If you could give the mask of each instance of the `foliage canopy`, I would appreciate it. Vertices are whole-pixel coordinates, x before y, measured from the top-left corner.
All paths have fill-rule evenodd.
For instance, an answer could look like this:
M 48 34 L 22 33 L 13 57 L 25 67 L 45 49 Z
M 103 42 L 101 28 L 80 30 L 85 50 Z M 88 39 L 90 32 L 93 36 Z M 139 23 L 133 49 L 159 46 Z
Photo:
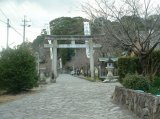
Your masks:
M 74 18 L 68 17 L 61 17 L 56 19 L 55 19 L 50 22 L 51 34 L 52 35 L 83 35 L 83 21 L 87 19 L 83 19 L 82 17 L 72 17 Z M 72 56 L 74 56 L 74 49 L 59 49 L 58 52 L 59 56 L 57 56 L 62 58 L 62 61 L 64 65 L 67 61 L 71 60 Z M 66 43 L 68 42 L 60 41 L 62 42 L 58 42 L 61 43 Z

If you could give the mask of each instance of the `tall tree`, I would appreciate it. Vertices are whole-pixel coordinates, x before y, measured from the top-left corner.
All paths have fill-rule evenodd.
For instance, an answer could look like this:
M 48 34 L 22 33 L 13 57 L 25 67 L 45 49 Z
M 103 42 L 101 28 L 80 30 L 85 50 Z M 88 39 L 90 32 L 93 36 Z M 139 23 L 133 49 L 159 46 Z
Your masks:
M 106 24 L 103 24 L 103 28 L 105 32 L 106 35 L 110 35 L 113 39 L 115 39 L 124 46 L 128 47 L 129 48 L 139 57 L 139 61 L 141 65 L 141 73 L 145 75 L 147 73 L 146 70 L 146 65 L 145 65 L 150 55 L 160 42 L 160 32 L 159 28 L 160 24 L 160 15 L 158 11 L 160 9 L 157 7 L 152 6 L 152 1 L 150 0 L 138 1 L 140 0 L 126 0 L 121 2 L 122 6 L 117 6 L 116 2 L 111 2 L 107 0 L 95 0 L 95 2 L 97 6 L 92 6 L 91 4 L 87 3 L 86 4 L 82 6 L 84 11 L 92 18 L 90 19 L 95 19 L 98 17 L 102 17 L 106 20 L 110 20 L 112 22 L 106 22 Z
M 44 48 L 44 44 L 45 40 L 43 34 L 47 34 L 46 29 L 42 29 L 41 34 L 40 35 L 36 37 L 36 40 L 35 38 L 32 44 L 32 47 L 34 52 L 38 52 L 40 60 L 40 62 L 45 62 L 47 54 L 46 52 L 48 51 Z
M 83 21 L 86 20 L 81 17 L 72 17 L 74 18 L 68 17 L 61 17 L 56 19 L 55 19 L 50 22 L 50 27 L 52 36 L 53 35 L 82 35 L 83 33 Z M 62 57 L 62 61 L 64 65 L 67 61 L 71 60 L 71 58 L 74 54 L 74 49 L 59 49 L 58 51 L 59 57 Z M 62 42 L 58 42 L 60 43 L 64 43 L 64 41 L 60 41 Z M 67 43 L 66 41 L 65 43 Z
M 51 34 L 54 35 L 83 35 L 83 23 L 84 19 L 81 17 L 72 17 L 74 18 L 68 17 L 59 17 L 61 18 L 57 18 L 51 21 L 50 20 Z

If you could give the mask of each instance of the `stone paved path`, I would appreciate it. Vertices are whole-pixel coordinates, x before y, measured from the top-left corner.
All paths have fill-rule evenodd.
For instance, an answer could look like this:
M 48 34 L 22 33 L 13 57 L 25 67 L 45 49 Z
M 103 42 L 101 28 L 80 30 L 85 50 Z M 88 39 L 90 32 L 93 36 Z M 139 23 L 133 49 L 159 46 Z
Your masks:
M 111 98 L 110 98 L 114 90 L 115 85 L 120 85 L 117 83 L 107 83 L 95 82 L 91 82 L 81 79 L 73 77 L 72 76 L 63 74 L 62 76 L 61 74 L 57 80 L 57 83 L 49 85 L 42 91 L 38 93 L 32 94 L 21 99 L 3 104 L 0 105 L 0 119 L 139 119 L 136 117 L 130 112 L 112 103 Z

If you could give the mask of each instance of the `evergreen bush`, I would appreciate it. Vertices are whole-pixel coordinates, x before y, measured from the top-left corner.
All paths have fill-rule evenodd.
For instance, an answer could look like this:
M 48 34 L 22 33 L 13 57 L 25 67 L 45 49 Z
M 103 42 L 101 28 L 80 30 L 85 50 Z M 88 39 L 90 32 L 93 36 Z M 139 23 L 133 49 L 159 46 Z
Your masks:
M 137 74 L 133 75 L 134 74 L 130 75 L 132 74 L 127 74 L 125 78 L 123 79 L 123 83 L 122 83 L 124 87 L 131 89 L 138 90 L 148 91 L 149 89 L 149 85 L 150 87 L 149 83 L 144 76 L 138 75 Z
M 159 88 L 160 88 L 160 76 L 158 77 L 157 75 L 154 79 L 153 84 L 152 82 L 152 86 Z
M 125 75 L 129 73 L 130 74 L 134 74 L 138 71 L 139 67 L 138 63 L 139 64 L 138 60 L 139 62 L 138 57 L 121 57 L 123 58 L 119 58 L 118 61 L 118 69 L 119 81 L 122 82 L 122 80 L 125 76 Z
M 152 64 L 157 66 L 158 66 L 158 70 L 157 71 L 156 76 L 160 76 L 160 50 L 156 50 L 151 53 L 151 57 L 153 61 L 154 62 L 156 62 Z M 151 64 L 151 63 L 150 62 L 150 64 Z M 156 63 L 157 64 L 155 64 L 155 63 Z
M 1 89 L 6 90 L 9 92 L 16 93 L 33 88 L 35 86 L 37 86 L 38 78 L 36 68 L 36 60 L 30 49 L 26 46 L 25 45 L 21 45 L 16 49 L 8 49 L 1 52 L 0 63 L 0 85 Z

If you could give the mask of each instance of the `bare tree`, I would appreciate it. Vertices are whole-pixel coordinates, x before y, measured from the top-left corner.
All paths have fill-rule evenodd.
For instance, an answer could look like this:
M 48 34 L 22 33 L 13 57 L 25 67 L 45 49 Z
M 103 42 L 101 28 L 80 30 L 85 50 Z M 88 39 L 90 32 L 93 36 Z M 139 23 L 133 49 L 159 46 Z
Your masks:
M 89 61 L 86 56 L 85 51 L 84 49 L 76 49 L 76 51 L 75 56 L 73 56 L 71 61 L 66 64 L 66 65 L 71 67 L 74 66 L 76 68 L 80 68 L 86 65 L 87 64 L 89 64 Z
M 141 73 L 145 75 L 146 74 L 145 70 L 147 61 L 150 55 L 160 42 L 160 29 L 159 31 L 160 25 L 160 15 L 158 11 L 160 7 L 153 7 L 155 6 L 152 0 L 142 0 L 144 1 L 136 0 L 123 0 L 118 6 L 117 4 L 119 3 L 114 2 L 110 2 L 106 0 L 95 0 L 96 6 L 94 6 L 88 3 L 82 5 L 82 8 L 85 13 L 89 15 L 92 20 L 97 19 L 95 18 L 103 17 L 103 25 L 104 33 L 112 37 L 111 41 L 115 42 L 114 40 L 118 41 L 121 46 L 124 46 L 131 49 L 139 58 L 139 59 L 141 66 Z

